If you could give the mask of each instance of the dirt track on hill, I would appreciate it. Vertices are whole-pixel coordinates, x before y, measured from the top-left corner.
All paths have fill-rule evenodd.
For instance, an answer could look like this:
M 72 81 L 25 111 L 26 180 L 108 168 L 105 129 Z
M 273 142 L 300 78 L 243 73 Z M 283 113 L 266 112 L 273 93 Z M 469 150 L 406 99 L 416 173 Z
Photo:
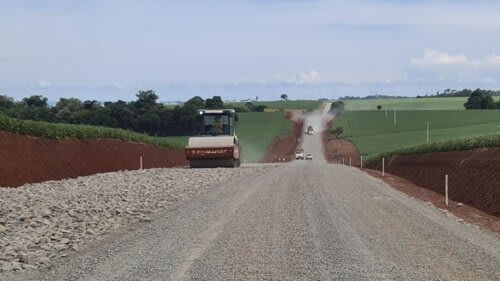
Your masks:
M 289 114 L 288 118 L 293 122 L 293 130 L 292 134 L 279 137 L 273 143 L 270 148 L 269 148 L 260 162 L 263 163 L 286 162 L 294 160 L 296 148 L 300 145 L 300 140 L 302 136 L 304 128 L 304 120 L 301 118 L 293 118 Z

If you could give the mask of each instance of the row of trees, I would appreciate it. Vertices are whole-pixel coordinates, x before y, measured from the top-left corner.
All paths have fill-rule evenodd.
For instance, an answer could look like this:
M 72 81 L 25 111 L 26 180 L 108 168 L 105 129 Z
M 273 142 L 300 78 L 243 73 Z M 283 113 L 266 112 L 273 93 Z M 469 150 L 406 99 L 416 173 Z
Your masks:
M 467 101 L 464 105 L 465 109 L 500 109 L 500 101 L 495 103 L 492 97 L 492 92 L 495 93 L 494 91 L 485 90 L 479 89 L 477 89 L 473 91 L 472 90 Z
M 417 98 L 423 98 L 430 97 L 428 98 L 443 97 L 469 97 L 474 91 L 470 89 L 456 90 L 450 89 L 448 88 L 441 92 L 437 91 L 435 95 L 418 95 Z M 492 96 L 496 96 L 500 95 L 500 91 L 489 90 L 477 89 L 476 91 L 478 90 L 482 92 Z
M 31 120 L 62 123 L 96 125 L 124 129 L 158 136 L 191 135 L 199 132 L 199 123 L 197 119 L 197 109 L 204 108 L 212 109 L 225 107 L 221 97 L 215 96 L 205 100 L 198 96 L 194 97 L 181 106 L 176 106 L 172 108 L 158 102 L 158 95 L 152 90 L 138 92 L 136 101 L 127 102 L 122 100 L 114 102 L 106 102 L 102 103 L 95 100 L 82 101 L 75 98 L 61 98 L 54 106 L 49 107 L 46 97 L 35 95 L 18 101 L 6 96 L 0 96 L 0 112 L 10 117 Z

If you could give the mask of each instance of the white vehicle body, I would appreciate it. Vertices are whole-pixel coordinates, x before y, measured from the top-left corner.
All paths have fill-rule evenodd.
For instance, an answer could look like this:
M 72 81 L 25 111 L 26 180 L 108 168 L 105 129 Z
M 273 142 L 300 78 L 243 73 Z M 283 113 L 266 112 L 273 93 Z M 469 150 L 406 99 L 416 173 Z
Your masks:
M 298 149 L 295 154 L 295 160 L 304 160 L 304 153 L 303 149 Z

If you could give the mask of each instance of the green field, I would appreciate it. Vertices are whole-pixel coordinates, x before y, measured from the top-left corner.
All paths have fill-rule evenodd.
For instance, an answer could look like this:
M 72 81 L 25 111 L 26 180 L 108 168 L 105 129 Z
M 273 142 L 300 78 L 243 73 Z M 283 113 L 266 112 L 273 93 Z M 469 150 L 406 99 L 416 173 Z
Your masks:
M 334 126 L 341 126 L 345 129 L 343 137 L 352 140 L 362 154 L 369 155 L 385 152 L 404 147 L 413 146 L 426 143 L 426 121 L 430 122 L 429 134 L 431 143 L 464 137 L 468 137 L 500 132 L 500 110 L 428 110 L 404 110 L 396 112 L 396 126 L 394 122 L 394 111 L 389 111 L 386 117 L 385 111 L 347 111 L 337 118 Z
M 386 108 L 392 111 L 395 107 L 398 110 L 465 110 L 463 104 L 467 101 L 467 97 L 443 97 L 439 98 L 427 98 L 387 99 L 351 100 L 345 100 L 345 111 L 366 110 L 376 110 L 377 105 L 382 105 L 384 112 Z M 495 101 L 499 101 L 499 97 L 493 97 Z
M 293 129 L 292 122 L 285 118 L 282 113 L 276 112 L 266 112 L 262 113 L 240 113 L 239 120 L 236 127 L 237 133 L 242 145 L 242 158 L 243 162 L 254 162 L 260 160 L 275 139 L 280 136 L 291 133 Z
M 251 102 L 255 105 L 263 105 L 267 106 L 267 109 L 274 109 L 279 110 L 281 109 L 300 110 L 312 111 L 319 108 L 321 104 L 321 102 L 313 100 L 292 100 L 288 101 L 271 101 Z M 234 103 L 226 103 L 226 107 L 240 107 L 245 108 L 245 102 L 238 102 Z

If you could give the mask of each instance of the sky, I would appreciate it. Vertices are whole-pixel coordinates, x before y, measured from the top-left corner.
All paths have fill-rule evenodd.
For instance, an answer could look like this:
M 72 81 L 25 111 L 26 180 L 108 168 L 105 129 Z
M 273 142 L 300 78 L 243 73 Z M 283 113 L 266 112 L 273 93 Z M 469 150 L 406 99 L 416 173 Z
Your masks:
M 16 1 L 0 0 L 0 93 L 18 99 L 39 93 L 54 101 L 62 97 L 101 100 L 133 100 L 139 90 L 153 89 L 163 101 L 186 100 L 196 95 L 207 98 L 217 94 L 226 100 L 239 100 L 258 97 L 262 100 L 274 100 L 284 93 L 293 99 L 337 98 L 345 95 L 358 96 L 381 94 L 410 96 L 430 94 L 447 89 L 479 88 L 500 89 L 500 1 L 486 0 L 471 1 L 459 0 L 374 0 L 328 1 L 314 0 L 178 1 L 74 0 Z

